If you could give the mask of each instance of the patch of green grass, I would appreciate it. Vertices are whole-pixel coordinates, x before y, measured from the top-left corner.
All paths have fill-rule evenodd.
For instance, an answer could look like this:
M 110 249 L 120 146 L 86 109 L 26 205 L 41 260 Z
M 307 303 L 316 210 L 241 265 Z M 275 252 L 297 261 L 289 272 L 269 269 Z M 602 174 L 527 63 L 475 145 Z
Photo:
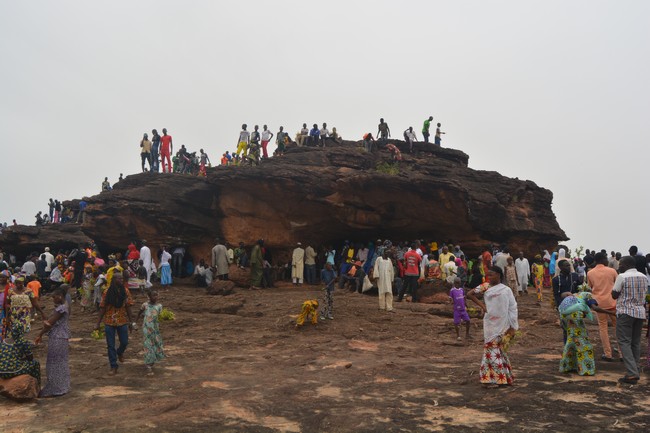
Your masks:
M 377 164 L 376 169 L 378 172 L 390 175 L 395 175 L 399 174 L 400 169 L 398 163 L 394 163 L 382 162 Z

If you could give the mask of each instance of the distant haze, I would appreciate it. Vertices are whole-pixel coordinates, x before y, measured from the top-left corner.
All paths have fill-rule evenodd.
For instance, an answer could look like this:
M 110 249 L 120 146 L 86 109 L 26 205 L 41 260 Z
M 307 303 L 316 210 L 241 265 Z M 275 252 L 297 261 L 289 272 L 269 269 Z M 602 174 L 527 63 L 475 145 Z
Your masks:
M 529 179 L 554 192 L 553 209 L 572 247 L 625 251 L 633 243 L 650 253 L 650 203 L 645 185 L 650 153 L 648 125 L 650 117 L 650 1 L 325 1 L 156 1 L 0 1 L 0 86 L 0 121 L 3 195 L 0 222 L 33 224 L 37 210 L 46 210 L 49 197 L 65 200 L 97 194 L 104 176 L 111 180 L 140 171 L 139 142 L 144 132 L 167 127 L 177 148 L 184 143 L 192 152 L 204 148 L 215 165 L 224 151 L 234 150 L 241 124 L 267 124 L 275 134 L 281 124 L 293 136 L 303 122 L 333 125 L 345 139 L 360 139 L 364 132 L 376 132 L 380 116 L 387 120 L 394 138 L 401 139 L 403 130 L 412 125 L 421 139 L 422 122 L 431 114 L 446 133 L 442 144 L 470 154 L 470 168 L 497 171 L 506 176 Z

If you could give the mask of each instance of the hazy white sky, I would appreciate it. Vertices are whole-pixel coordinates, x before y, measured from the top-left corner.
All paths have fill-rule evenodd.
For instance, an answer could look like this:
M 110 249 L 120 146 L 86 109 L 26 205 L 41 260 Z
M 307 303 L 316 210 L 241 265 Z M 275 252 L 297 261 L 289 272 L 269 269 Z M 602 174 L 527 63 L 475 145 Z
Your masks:
M 46 210 L 49 197 L 65 200 L 98 193 L 104 175 L 114 182 L 121 172 L 126 175 L 139 172 L 139 141 L 143 133 L 166 127 L 177 145 L 184 144 L 191 150 L 205 149 L 216 164 L 224 150 L 234 150 L 241 124 L 267 124 L 274 133 L 281 124 L 293 135 L 302 123 L 329 123 L 347 139 L 359 139 L 365 131 L 375 132 L 379 117 L 385 117 L 397 139 L 408 125 L 419 131 L 423 120 L 430 115 L 444 126 L 443 146 L 461 149 L 470 155 L 470 167 L 530 180 L 554 192 L 553 208 L 571 246 L 624 251 L 633 243 L 650 253 L 650 208 L 645 181 L 650 152 L 647 142 L 650 113 L 650 1 L 481 1 L 278 0 L 274 1 L 23 1 L 0 0 L 0 148 L 4 197 L 0 209 L 0 221 L 33 224 L 37 210 Z

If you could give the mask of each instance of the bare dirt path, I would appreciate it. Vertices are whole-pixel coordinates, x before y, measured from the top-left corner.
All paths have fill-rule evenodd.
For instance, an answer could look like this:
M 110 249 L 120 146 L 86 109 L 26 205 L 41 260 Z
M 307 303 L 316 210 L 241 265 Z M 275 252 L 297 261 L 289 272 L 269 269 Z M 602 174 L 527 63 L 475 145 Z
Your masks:
M 332 432 L 507 431 L 647 431 L 650 427 L 650 385 L 646 374 L 637 385 L 622 387 L 616 381 L 623 373 L 623 364 L 598 362 L 596 377 L 558 374 L 563 334 L 548 303 L 538 307 L 532 294 L 520 300 L 520 325 L 525 335 L 510 351 L 517 383 L 505 389 L 485 390 L 479 386 L 477 374 L 482 352 L 482 326 L 479 319 L 472 324 L 473 341 L 457 344 L 451 319 L 427 313 L 433 305 L 398 303 L 394 314 L 378 311 L 377 298 L 336 290 L 334 320 L 296 330 L 292 324 L 304 300 L 321 296 L 317 287 L 282 285 L 277 289 L 253 291 L 239 289 L 231 296 L 208 296 L 204 291 L 182 283 L 161 292 L 161 302 L 176 313 L 176 321 L 161 324 L 168 358 L 158 366 L 154 378 L 145 376 L 139 330 L 132 334 L 126 360 L 115 377 L 109 376 L 105 342 L 89 338 L 96 317 L 73 306 L 71 352 L 72 392 L 63 397 L 24 404 L 0 400 L 0 430 L 4 432 Z M 598 357 L 601 353 L 595 324 L 588 326 Z M 45 346 L 36 349 L 45 376 Z M 51 300 L 44 301 L 51 312 Z

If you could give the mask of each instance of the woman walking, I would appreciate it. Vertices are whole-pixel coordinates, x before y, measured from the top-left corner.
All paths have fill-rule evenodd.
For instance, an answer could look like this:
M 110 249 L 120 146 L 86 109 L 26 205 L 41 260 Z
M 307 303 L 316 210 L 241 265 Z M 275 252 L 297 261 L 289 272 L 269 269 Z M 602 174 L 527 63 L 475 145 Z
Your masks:
M 511 289 L 502 283 L 503 279 L 503 270 L 495 266 L 490 268 L 486 276 L 487 282 L 467 293 L 467 297 L 477 304 L 484 311 L 484 351 L 480 369 L 480 382 L 487 388 L 493 388 L 506 385 L 512 385 L 514 380 L 510 361 L 503 347 L 505 336 L 513 337 L 518 327 L 518 313 L 516 300 Z M 476 296 L 483 295 L 484 302 L 479 301 Z
M 68 306 L 65 300 L 65 289 L 61 288 L 56 288 L 52 295 L 53 300 L 55 305 L 55 309 L 51 316 L 44 323 L 44 328 L 36 338 L 35 343 L 40 344 L 43 335 L 48 332 L 48 346 L 46 367 L 47 383 L 40 393 L 39 397 L 52 397 L 64 395 L 70 391 L 70 373 L 68 360 L 70 331 L 68 323 L 69 314 L 68 311 Z
M 142 304 L 137 320 L 139 320 L 140 316 L 144 315 L 143 325 L 142 325 L 144 340 L 143 339 L 144 351 L 144 361 L 147 368 L 147 376 L 153 376 L 153 365 L 164 358 L 163 343 L 162 337 L 159 330 L 159 316 L 162 311 L 162 306 L 158 301 L 158 294 L 155 290 L 148 293 L 149 301 Z
M 104 321 L 105 329 L 105 335 L 107 343 L 109 363 L 111 369 L 109 374 L 116 375 L 118 367 L 117 361 L 124 362 L 123 356 L 128 344 L 128 335 L 133 327 L 131 308 L 133 304 L 132 298 L 130 292 L 124 285 L 124 279 L 122 273 L 118 272 L 113 275 L 111 284 L 103 295 L 100 305 L 100 312 L 95 330 L 99 330 L 102 320 Z M 116 351 L 115 344 L 115 337 L 117 334 L 120 344 Z

